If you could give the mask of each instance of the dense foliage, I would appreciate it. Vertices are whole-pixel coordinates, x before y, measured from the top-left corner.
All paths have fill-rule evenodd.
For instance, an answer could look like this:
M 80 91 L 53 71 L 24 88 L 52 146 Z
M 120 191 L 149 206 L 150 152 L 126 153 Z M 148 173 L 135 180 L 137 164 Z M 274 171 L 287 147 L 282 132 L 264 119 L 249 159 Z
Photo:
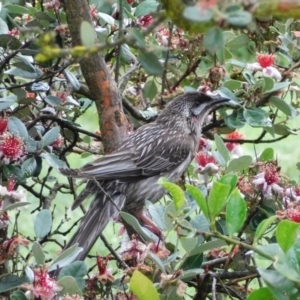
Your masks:
M 9 299 L 137 299 L 141 300 L 170 299 L 297 299 L 300 292 L 300 238 L 299 234 L 300 212 L 300 185 L 282 173 L 280 163 L 271 144 L 293 134 L 296 152 L 297 128 L 292 128 L 291 121 L 299 115 L 299 73 L 300 43 L 299 7 L 296 1 L 195 1 L 188 4 L 180 0 L 90 1 L 90 7 L 85 0 L 45 1 L 3 0 L 0 15 L 0 112 L 1 207 L 0 214 L 0 294 Z M 62 252 L 65 244 L 80 222 L 80 215 L 68 209 L 83 183 L 63 178 L 57 170 L 61 167 L 81 165 L 86 157 L 90 159 L 112 149 L 131 131 L 154 119 L 159 111 L 177 94 L 194 90 L 226 96 L 240 103 L 240 108 L 233 110 L 220 110 L 208 118 L 194 161 L 178 185 L 161 179 L 160 183 L 170 193 L 156 205 L 146 201 L 146 212 L 163 234 L 159 237 L 140 225 L 134 216 L 124 213 L 105 231 L 85 262 L 74 260 L 81 249 L 75 246 Z M 242 144 L 266 144 L 265 151 L 244 156 Z M 241 131 L 245 126 L 252 127 L 256 137 L 249 140 Z M 101 130 L 90 131 L 90 120 L 98 117 Z M 122 222 L 132 226 L 135 232 L 130 237 L 123 231 Z M 93 59 L 104 62 L 98 70 L 93 70 Z M 88 74 L 102 74 L 110 83 L 95 77 L 88 78 Z M 114 123 L 112 115 L 117 115 L 118 127 Z

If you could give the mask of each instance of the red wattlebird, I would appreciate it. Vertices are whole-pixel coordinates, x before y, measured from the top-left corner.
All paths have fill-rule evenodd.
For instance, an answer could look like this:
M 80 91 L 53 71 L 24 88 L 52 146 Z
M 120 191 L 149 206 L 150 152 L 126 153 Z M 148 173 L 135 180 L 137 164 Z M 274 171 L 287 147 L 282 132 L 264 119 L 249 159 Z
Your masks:
M 217 96 L 213 97 L 197 92 L 191 92 L 178 96 L 160 113 L 155 122 L 142 126 L 130 135 L 117 150 L 76 170 L 60 169 L 61 173 L 74 178 L 83 178 L 88 180 L 86 187 L 74 202 L 72 209 L 77 207 L 88 197 L 92 195 L 94 199 L 82 221 L 78 230 L 65 247 L 69 247 L 76 243 L 85 249 L 76 258 L 83 260 L 111 218 L 116 218 L 121 210 L 135 215 L 143 210 L 144 204 L 147 199 L 156 202 L 163 197 L 165 191 L 158 183 L 159 177 L 165 177 L 174 183 L 180 178 L 191 162 L 197 149 L 204 120 L 209 113 L 222 106 L 237 106 L 230 99 Z

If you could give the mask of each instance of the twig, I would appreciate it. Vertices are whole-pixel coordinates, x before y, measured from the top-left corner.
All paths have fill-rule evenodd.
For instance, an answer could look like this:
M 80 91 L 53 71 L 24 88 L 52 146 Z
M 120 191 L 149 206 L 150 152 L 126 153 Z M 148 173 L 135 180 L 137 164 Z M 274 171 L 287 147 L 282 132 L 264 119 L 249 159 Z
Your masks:
M 103 234 L 100 234 L 100 237 L 106 247 L 122 267 L 126 269 L 130 267 L 119 257 L 119 256 L 116 252 L 111 246 Z
M 98 140 L 101 141 L 102 139 L 100 135 L 92 133 L 88 131 L 76 126 L 71 124 L 66 120 L 64 120 L 58 117 L 51 115 L 41 115 L 34 120 L 27 126 L 27 130 L 29 130 L 36 124 L 41 121 L 45 120 L 49 120 L 57 122 L 60 125 L 65 128 L 67 128 L 73 131 L 85 134 L 89 136 L 93 137 Z

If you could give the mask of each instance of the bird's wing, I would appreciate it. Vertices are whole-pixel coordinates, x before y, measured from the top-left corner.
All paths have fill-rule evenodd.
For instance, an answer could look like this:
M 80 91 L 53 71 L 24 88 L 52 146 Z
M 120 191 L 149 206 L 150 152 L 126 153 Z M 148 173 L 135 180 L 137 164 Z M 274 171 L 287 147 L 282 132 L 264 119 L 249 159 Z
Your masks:
M 143 129 L 132 134 L 119 149 L 77 170 L 61 170 L 62 173 L 75 178 L 83 178 L 100 180 L 113 179 L 125 179 L 134 180 L 134 177 L 143 178 L 158 175 L 166 171 L 173 170 L 190 156 L 190 158 L 196 142 L 188 135 L 184 135 L 174 131 L 167 130 L 158 126 L 154 127 L 145 126 Z

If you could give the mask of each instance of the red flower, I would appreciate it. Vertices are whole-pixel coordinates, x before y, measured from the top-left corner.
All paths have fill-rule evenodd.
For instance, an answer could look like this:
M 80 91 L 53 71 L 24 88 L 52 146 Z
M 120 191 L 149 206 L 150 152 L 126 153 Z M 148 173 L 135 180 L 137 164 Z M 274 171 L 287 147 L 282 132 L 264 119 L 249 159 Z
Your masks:
M 275 55 L 271 54 L 259 53 L 257 55 L 257 60 L 260 65 L 262 68 L 266 68 L 269 67 L 273 65 L 275 60 Z
M 143 27 L 146 27 L 152 23 L 153 19 L 154 18 L 150 15 L 145 15 L 145 16 L 138 18 L 138 22 L 137 23 Z
M 32 284 L 24 284 L 22 287 L 31 291 L 31 293 L 30 297 L 35 299 L 36 298 L 43 300 L 53 300 L 57 292 L 62 290 L 62 289 L 57 283 L 54 279 L 50 278 L 50 277 L 48 273 L 48 269 L 44 267 L 40 267 L 42 268 L 37 268 L 33 270 L 34 276 L 34 280 Z
M 97 256 L 97 264 L 99 272 L 100 273 L 96 276 L 101 283 L 105 285 L 105 284 L 110 283 L 115 281 L 114 277 L 109 269 L 107 269 L 107 265 L 109 260 L 109 257 L 105 257 Z
M 208 151 L 210 150 L 212 145 L 212 141 L 208 140 L 210 139 L 200 138 L 198 149 L 198 151 Z
M 242 154 L 242 150 L 240 146 L 240 144 L 232 142 L 228 142 L 224 144 L 228 147 L 226 148 L 231 152 L 235 151 L 234 152 L 237 156 L 241 156 Z M 234 132 L 227 134 L 226 137 L 227 139 L 231 139 L 235 140 L 240 139 L 244 139 L 244 135 L 240 132 L 238 131 L 234 131 Z
M 19 137 L 9 134 L 4 137 L 4 138 L 0 144 L 0 156 L 3 162 L 7 164 L 11 162 L 19 159 L 23 156 L 25 152 L 24 141 Z
M 211 155 L 205 152 L 198 152 L 195 156 L 196 161 L 201 167 L 205 167 L 207 164 L 211 163 L 216 164 L 216 162 L 215 158 Z
M 7 129 L 8 123 L 8 119 L 4 118 L 1 117 L 0 120 L 0 135 L 2 135 Z
M 21 245 L 26 246 L 29 244 L 29 241 L 25 238 L 21 236 L 14 236 L 9 239 L 4 241 L 0 246 L 0 264 L 2 264 L 6 261 L 5 260 L 13 258 L 16 252 L 16 250 L 17 246 Z M 3 219 L 4 215 L 4 213 L 2 216 Z
M 255 176 L 253 181 L 251 182 L 255 185 L 262 189 L 264 193 L 267 198 L 271 198 L 272 195 L 272 191 L 278 194 L 280 194 L 284 192 L 283 188 L 279 186 L 280 181 L 280 177 L 279 172 L 277 166 L 271 163 L 267 163 L 267 164 L 261 167 L 261 172 Z
M 96 6 L 94 5 L 90 5 L 90 11 L 92 18 L 96 18 L 98 12 Z
M 195 158 L 195 159 L 199 166 L 197 171 L 202 174 L 207 174 L 211 176 L 217 173 L 218 172 L 218 168 L 217 163 L 214 157 L 208 152 L 204 152 L 203 151 L 196 153 Z
M 295 222 L 300 223 L 300 213 L 299 206 L 294 208 L 289 208 L 286 210 L 286 214 L 287 218 L 288 219 Z
M 62 136 L 60 136 L 50 145 L 53 147 L 58 147 L 58 148 L 62 146 L 63 142 L 63 140 Z
M 7 186 L 7 191 L 9 192 L 13 191 L 15 186 L 16 182 L 13 176 L 12 176 L 8 179 Z

